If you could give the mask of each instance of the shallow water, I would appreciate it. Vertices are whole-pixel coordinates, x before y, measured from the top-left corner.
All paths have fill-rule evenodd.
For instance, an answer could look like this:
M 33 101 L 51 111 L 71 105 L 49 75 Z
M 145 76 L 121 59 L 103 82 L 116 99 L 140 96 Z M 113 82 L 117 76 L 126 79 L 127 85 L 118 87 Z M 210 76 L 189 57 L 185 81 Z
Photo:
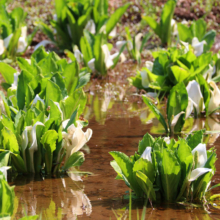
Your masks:
M 157 136 L 163 133 L 163 129 L 157 121 L 142 102 L 140 97 L 136 96 L 130 96 L 126 87 L 123 83 L 117 84 L 106 84 L 102 85 L 98 84 L 89 86 L 87 90 L 88 98 L 88 103 L 84 113 L 84 117 L 89 120 L 89 126 L 93 131 L 93 135 L 88 144 L 85 155 L 86 160 L 79 170 L 93 172 L 91 176 L 82 177 L 83 181 L 73 181 L 68 175 L 61 178 L 43 178 L 39 176 L 26 177 L 22 176 L 15 177 L 10 180 L 11 185 L 16 185 L 15 190 L 16 199 L 13 219 L 18 219 L 26 215 L 39 215 L 43 219 L 116 219 L 114 212 L 123 219 L 128 219 L 128 200 L 122 200 L 122 196 L 129 190 L 123 181 L 115 180 L 116 174 L 110 165 L 112 158 L 108 153 L 110 151 L 120 151 L 130 155 L 134 153 L 137 149 L 138 143 L 147 132 Z M 210 206 L 205 209 L 189 207 L 185 207 L 179 204 L 153 204 L 154 210 L 149 206 L 146 213 L 145 219 L 202 219 L 206 220 L 211 219 L 220 219 L 220 211 Z M 186 124 L 185 129 L 186 133 L 191 132 L 196 129 L 200 129 L 205 128 L 213 130 L 220 130 L 220 125 L 216 121 L 219 119 L 199 119 L 195 121 L 189 119 Z M 218 156 L 220 154 L 220 139 L 217 134 L 205 136 L 206 143 L 209 143 L 208 148 L 215 144 Z M 132 219 L 137 219 L 137 211 L 141 216 L 143 203 L 142 201 L 136 202 L 133 201 L 132 208 Z M 220 159 L 216 163 L 217 171 L 212 184 L 220 183 Z M 72 175 L 72 179 L 79 179 L 78 175 Z M 214 193 L 220 192 L 217 188 Z

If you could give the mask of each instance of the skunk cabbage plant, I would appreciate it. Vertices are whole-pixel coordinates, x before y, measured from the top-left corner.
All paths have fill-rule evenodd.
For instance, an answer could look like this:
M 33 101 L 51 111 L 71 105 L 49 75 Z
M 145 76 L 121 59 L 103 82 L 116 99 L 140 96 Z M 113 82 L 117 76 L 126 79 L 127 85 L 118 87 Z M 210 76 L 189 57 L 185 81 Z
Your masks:
M 207 23 L 206 21 L 202 19 L 198 19 L 198 20 L 192 22 L 191 26 L 189 27 L 186 25 L 182 23 L 179 23 L 177 24 L 178 28 L 178 33 L 180 41 L 191 43 L 194 48 L 196 52 L 195 54 L 198 56 L 200 55 L 203 50 L 206 52 L 210 50 L 215 40 L 216 32 L 213 30 L 211 30 L 207 32 Z M 198 50 L 199 48 L 201 52 L 199 54 Z M 203 48 L 204 46 L 204 50 Z
M 157 52 L 153 52 L 154 62 L 146 61 L 145 67 L 138 71 L 136 76 L 130 78 L 130 83 L 139 89 L 143 89 L 148 92 L 152 92 L 156 91 L 162 93 L 169 93 L 172 87 L 180 82 L 184 82 L 185 86 L 191 81 L 202 76 L 207 83 L 211 81 L 218 82 L 220 81 L 220 77 L 219 76 L 220 72 L 219 70 L 220 60 L 217 55 L 214 55 L 210 52 L 202 53 L 199 57 L 194 53 L 201 53 L 202 48 L 193 49 L 193 45 L 189 45 L 188 43 L 182 43 L 182 47 L 181 45 L 180 48 L 169 48 L 167 51 L 163 50 Z M 202 47 L 203 43 L 199 46 Z
M 159 137 L 154 139 L 148 132 L 139 143 L 138 150 L 135 154 L 129 157 L 123 153 L 114 151 L 110 152 L 111 156 L 115 159 L 110 163 L 118 175 L 116 179 L 124 180 L 126 185 L 131 188 L 135 195 L 139 197 L 145 197 L 150 200 L 157 201 L 158 199 L 163 201 L 170 202 L 180 201 L 183 202 L 197 202 L 206 201 L 205 198 L 207 192 L 211 189 L 210 184 L 213 176 L 216 170 L 215 165 L 217 158 L 214 148 L 207 150 L 206 146 L 203 142 L 203 130 L 201 130 L 189 135 L 186 139 L 178 138 L 178 142 L 174 139 L 164 138 Z
M 15 8 L 10 12 L 9 13 L 6 9 L 6 1 L 1 1 L 0 4 L 0 60 L 3 60 L 7 58 L 14 59 L 16 55 L 23 53 L 24 53 L 30 44 L 37 30 L 37 28 L 34 30 L 32 34 L 27 36 L 27 27 L 25 21 L 25 19 L 27 15 L 22 8 Z
M 163 8 L 161 17 L 160 22 L 161 23 L 157 23 L 153 18 L 149 16 L 143 17 L 143 18 L 147 23 L 153 30 L 157 36 L 161 39 L 161 42 L 163 46 L 169 46 L 171 43 L 172 24 L 172 22 L 171 24 L 174 12 L 176 5 L 176 0 L 168 0 L 165 4 Z
M 141 62 L 141 54 L 147 41 L 148 41 L 151 36 L 151 33 L 150 33 L 143 35 L 142 33 L 138 33 L 135 37 L 132 38 L 128 27 L 125 28 L 126 32 L 126 41 L 120 41 L 116 42 L 116 46 L 119 50 L 123 47 L 122 46 L 126 44 L 126 48 L 131 58 L 138 61 L 139 65 Z
M 77 62 L 83 61 L 85 66 L 89 67 L 89 68 L 93 73 L 97 73 L 102 75 L 106 75 L 107 74 L 107 70 L 111 68 L 114 68 L 118 62 L 123 51 L 126 45 L 123 45 L 119 52 L 115 52 L 114 54 L 110 54 L 110 50 L 113 46 L 111 44 L 107 43 L 105 37 L 103 33 L 94 35 L 89 32 L 86 30 L 84 30 L 84 37 L 81 38 L 80 42 L 81 48 L 81 52 L 77 49 L 75 49 L 74 53 L 74 57 L 73 54 L 69 51 L 67 51 L 67 55 L 71 58 L 76 59 L 75 58 L 79 61 Z
M 75 45 L 80 49 L 81 45 L 80 42 L 83 35 L 83 31 L 86 30 L 94 35 L 102 33 L 104 34 L 106 39 L 110 36 L 113 36 L 117 24 L 120 19 L 130 4 L 126 4 L 119 8 L 111 15 L 108 14 L 108 0 L 81 1 L 67 0 L 56 0 L 55 3 L 56 14 L 51 22 L 52 29 L 43 22 L 38 22 L 39 26 L 43 32 L 47 35 L 50 41 L 45 41 L 41 44 L 48 43 L 53 43 L 58 46 L 62 50 L 67 49 L 72 51 Z
M 85 107 L 86 101 L 86 97 L 82 88 L 89 80 L 90 74 L 83 72 L 80 73 L 78 64 L 76 60 L 68 64 L 65 59 L 60 59 L 54 52 L 48 53 L 41 47 L 33 53 L 29 61 L 22 58 L 17 59 L 21 72 L 19 73 L 13 68 L 4 63 L 0 63 L 0 71 L 5 81 L 3 85 L 6 91 L 6 96 L 2 91 L 0 94 L 2 100 L 1 105 L 2 114 L 0 120 L 1 128 L 0 141 L 0 150 L 1 160 L 7 161 L 6 165 L 11 165 L 14 171 L 25 173 L 38 173 L 43 171 L 47 173 L 55 172 L 68 169 L 72 166 L 79 166 L 84 160 L 84 156 L 82 152 L 78 152 L 91 137 L 92 133 L 91 129 L 88 130 L 89 133 L 84 140 L 82 134 L 82 126 L 87 125 L 86 121 L 78 122 L 78 118 L 82 113 Z M 77 149 L 69 152 L 69 147 L 65 144 L 66 140 L 66 136 L 61 132 L 66 132 L 70 126 L 73 138 L 71 147 Z M 65 165 L 60 169 L 61 162 L 62 162 L 66 154 Z M 68 119 L 68 121 L 63 128 L 61 124 Z M 77 126 L 75 130 L 72 127 Z

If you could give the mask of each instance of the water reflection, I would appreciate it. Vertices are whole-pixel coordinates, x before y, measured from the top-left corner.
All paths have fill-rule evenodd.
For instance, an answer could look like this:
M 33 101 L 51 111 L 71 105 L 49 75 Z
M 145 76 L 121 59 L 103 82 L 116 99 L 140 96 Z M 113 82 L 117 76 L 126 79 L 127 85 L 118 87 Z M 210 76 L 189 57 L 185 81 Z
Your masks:
M 84 192 L 84 186 L 82 181 L 74 181 L 70 178 L 66 176 L 53 178 L 47 178 L 43 179 L 40 177 L 35 176 L 29 177 L 19 176 L 12 180 L 16 182 L 15 193 L 15 207 L 12 219 L 16 219 L 22 217 L 26 215 L 39 215 L 43 219 L 75 219 L 83 214 L 89 216 L 92 212 L 92 206 L 88 197 Z M 74 174 L 74 179 L 80 180 L 81 179 L 80 175 Z

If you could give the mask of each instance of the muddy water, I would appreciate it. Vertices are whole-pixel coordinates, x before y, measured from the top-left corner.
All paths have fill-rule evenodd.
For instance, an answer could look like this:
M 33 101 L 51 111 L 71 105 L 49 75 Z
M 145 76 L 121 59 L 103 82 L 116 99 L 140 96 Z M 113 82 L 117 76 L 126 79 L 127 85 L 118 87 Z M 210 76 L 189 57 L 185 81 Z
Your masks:
M 81 177 L 82 181 L 72 181 L 81 179 L 79 175 L 71 175 L 72 179 L 67 176 L 60 177 L 44 178 L 40 176 L 25 177 L 21 176 L 15 177 L 11 179 L 11 184 L 16 185 L 15 190 L 15 209 L 13 219 L 18 219 L 26 215 L 38 215 L 43 219 L 116 219 L 115 215 L 122 217 L 117 219 L 128 219 L 128 200 L 123 200 L 122 197 L 128 189 L 124 182 L 114 179 L 116 175 L 115 171 L 110 167 L 111 156 L 107 153 L 110 151 L 120 151 L 130 155 L 134 153 L 137 149 L 138 143 L 147 132 L 157 136 L 163 133 L 163 129 L 151 113 L 141 101 L 141 98 L 137 96 L 131 96 L 123 84 L 113 84 L 109 83 L 103 85 L 97 84 L 87 87 L 88 103 L 84 113 L 84 117 L 89 120 L 89 126 L 93 131 L 93 135 L 88 144 L 89 148 L 85 148 L 86 159 L 80 170 L 92 172 L 94 174 Z M 211 219 L 220 219 L 220 211 L 216 208 L 210 206 L 203 209 L 199 208 L 187 207 L 177 204 L 161 204 L 155 203 L 153 208 L 147 207 L 145 219 L 202 219 L 206 220 Z M 213 119 L 200 119 L 195 121 L 191 119 L 188 120 L 185 127 L 185 132 L 191 132 L 194 130 L 204 128 L 214 130 L 220 130 L 220 125 L 217 118 Z M 217 150 L 217 154 L 220 155 L 220 139 L 217 134 L 212 135 L 206 135 L 205 140 L 209 147 L 215 145 Z M 143 201 L 138 201 L 132 203 L 132 219 L 137 219 L 137 211 L 141 217 Z M 212 184 L 220 183 L 220 160 L 216 162 L 217 171 Z M 218 189 L 212 192 L 220 193 Z

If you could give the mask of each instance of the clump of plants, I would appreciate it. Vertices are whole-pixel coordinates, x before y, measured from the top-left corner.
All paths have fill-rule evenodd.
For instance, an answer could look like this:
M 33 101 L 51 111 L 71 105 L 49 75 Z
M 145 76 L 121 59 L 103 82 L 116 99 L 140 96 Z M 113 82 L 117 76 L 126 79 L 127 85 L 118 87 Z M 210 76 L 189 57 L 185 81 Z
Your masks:
M 162 46 L 170 46 L 171 44 L 171 34 L 172 30 L 171 21 L 173 17 L 174 12 L 176 5 L 176 0 L 168 0 L 165 4 L 163 9 L 162 11 L 161 18 L 159 23 L 157 23 L 156 19 L 155 21 L 152 17 L 148 16 L 143 17 L 143 20 L 147 22 L 148 25 L 152 28 L 156 35 L 160 38 Z
M 132 38 L 130 31 L 128 27 L 125 28 L 126 34 L 126 40 L 116 42 L 116 47 L 120 50 L 125 45 L 130 57 L 135 60 L 137 60 L 138 64 L 142 63 L 141 62 L 141 54 L 147 41 L 148 41 L 151 36 L 151 33 L 144 34 L 140 33 L 139 33 L 135 36 Z
M 1 117 L 0 122 L 1 126 L 0 143 L 1 160 L 7 165 L 11 166 L 13 171 L 24 173 L 38 173 L 42 172 L 48 174 L 67 170 L 71 167 L 81 165 L 84 160 L 84 154 L 79 151 L 91 137 L 92 133 L 90 128 L 85 132 L 81 129 L 89 123 L 85 121 L 78 120 L 84 109 L 86 102 L 86 97 L 82 87 L 90 80 L 90 74 L 84 72 L 80 72 L 77 61 L 68 64 L 65 59 L 60 59 L 54 52 L 48 53 L 41 47 L 33 53 L 30 60 L 26 60 L 22 58 L 17 59 L 21 72 L 17 72 L 15 69 L 4 63 L 0 63 L 0 71 L 5 80 L 4 87 L 6 91 L 6 95 L 1 91 Z
M 82 50 L 80 41 L 83 36 L 84 29 L 88 31 L 94 35 L 104 33 L 106 40 L 110 36 L 114 36 L 116 32 L 115 28 L 118 22 L 130 4 L 126 4 L 119 8 L 111 15 L 108 14 L 108 0 L 80 1 L 68 0 L 56 0 L 55 5 L 56 13 L 53 20 L 51 22 L 52 29 L 43 22 L 39 22 L 39 26 L 43 32 L 47 35 L 50 40 L 62 50 L 67 49 L 73 51 L 75 45 Z
M 11 59 L 15 59 L 16 55 L 22 54 L 26 51 L 28 47 L 31 43 L 34 36 L 36 34 L 37 28 L 33 31 L 33 33 L 27 36 L 27 27 L 25 21 L 27 15 L 22 8 L 19 7 L 14 9 L 10 12 L 9 13 L 6 9 L 6 2 L 7 1 L 4 0 L 0 1 L 0 60 L 3 60 L 7 58 Z
M 133 85 L 139 89 L 143 89 L 149 92 L 155 91 L 158 93 L 169 93 L 170 89 L 174 86 L 180 82 L 182 82 L 186 85 L 197 77 L 203 77 L 208 84 L 210 81 L 219 82 L 219 69 L 220 60 L 218 55 L 211 52 L 204 52 L 204 44 L 200 44 L 198 47 L 194 47 L 188 43 L 184 43 L 178 47 L 169 48 L 168 50 L 161 50 L 152 53 L 155 62 L 147 61 L 144 67 L 139 71 L 138 71 L 136 76 L 129 79 L 132 85 Z
M 153 138 L 150 134 L 146 134 L 139 143 L 138 150 L 135 154 L 129 157 L 123 153 L 114 151 L 110 152 L 111 156 L 115 159 L 111 163 L 111 165 L 117 173 L 116 179 L 123 180 L 128 187 L 132 189 L 133 193 L 138 197 L 144 197 L 152 201 L 159 200 L 169 202 L 192 202 L 196 203 L 205 202 L 209 191 L 213 188 L 210 185 L 212 178 L 216 171 L 215 164 L 217 157 L 214 147 L 208 150 L 203 142 L 203 135 L 204 131 L 200 130 L 190 135 L 185 139 L 179 137 L 177 141 L 173 139 L 158 137 L 160 138 Z

